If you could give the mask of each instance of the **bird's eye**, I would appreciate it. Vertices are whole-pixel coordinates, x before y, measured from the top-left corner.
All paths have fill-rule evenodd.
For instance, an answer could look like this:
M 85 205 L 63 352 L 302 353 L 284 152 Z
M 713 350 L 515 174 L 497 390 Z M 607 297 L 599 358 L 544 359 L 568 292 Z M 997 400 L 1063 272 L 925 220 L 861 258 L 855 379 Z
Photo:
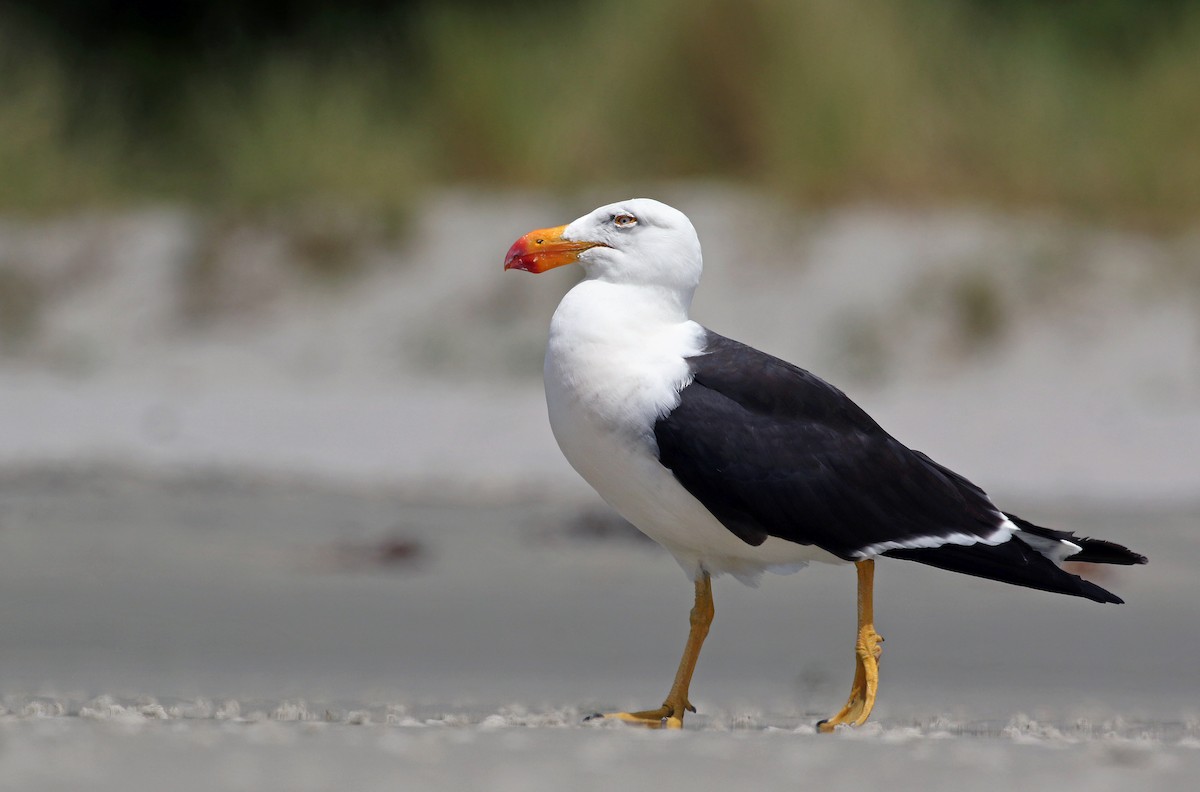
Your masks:
M 636 225 L 638 221 L 634 215 L 626 213 L 621 213 L 613 216 L 613 222 L 616 226 L 624 228 Z

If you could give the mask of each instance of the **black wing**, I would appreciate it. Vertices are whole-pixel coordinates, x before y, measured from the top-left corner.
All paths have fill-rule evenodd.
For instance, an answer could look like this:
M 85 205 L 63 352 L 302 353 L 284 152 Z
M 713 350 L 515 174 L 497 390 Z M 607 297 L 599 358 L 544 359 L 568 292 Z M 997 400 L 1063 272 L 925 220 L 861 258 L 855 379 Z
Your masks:
M 809 372 L 709 331 L 705 353 L 689 360 L 694 380 L 682 390 L 679 406 L 654 424 L 660 461 L 730 531 L 754 546 L 771 536 L 822 548 L 846 560 L 856 560 L 865 550 L 975 576 L 1105 602 L 1122 602 L 1118 596 L 1063 570 L 1016 535 L 999 545 L 946 543 L 951 536 L 989 537 L 1005 518 L 975 484 L 895 440 L 839 390 Z M 1008 514 L 1019 530 L 1041 538 L 1073 541 L 1082 549 L 1069 560 L 1142 565 L 1146 558 L 1116 544 L 1043 528 Z
M 1005 519 L 979 488 L 895 440 L 843 393 L 811 373 L 752 348 L 709 332 L 705 353 L 690 360 L 694 380 L 683 389 L 679 406 L 655 423 L 660 462 L 731 531 L 750 544 L 760 544 L 769 536 L 819 547 L 850 561 L 863 551 L 891 543 L 938 545 L 954 534 L 983 538 L 992 535 Z

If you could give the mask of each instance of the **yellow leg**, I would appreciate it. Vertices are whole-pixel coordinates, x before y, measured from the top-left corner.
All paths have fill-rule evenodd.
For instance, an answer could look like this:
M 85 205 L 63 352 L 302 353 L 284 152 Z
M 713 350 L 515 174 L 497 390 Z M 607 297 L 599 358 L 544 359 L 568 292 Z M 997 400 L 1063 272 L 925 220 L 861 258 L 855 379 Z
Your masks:
M 615 719 L 652 728 L 681 728 L 685 712 L 696 712 L 688 699 L 689 686 L 701 648 L 709 630 L 714 614 L 710 574 L 703 571 L 695 582 L 695 603 L 690 614 L 690 631 L 674 682 L 666 699 L 659 709 L 629 713 L 625 712 L 605 713 L 592 716 L 588 720 L 595 718 Z
M 873 584 L 874 560 L 856 562 L 858 583 L 858 635 L 855 648 L 856 658 L 856 671 L 849 698 L 845 706 L 830 719 L 821 721 L 817 725 L 818 731 L 826 733 L 831 732 L 840 724 L 859 726 L 866 722 L 874 706 L 878 687 L 878 661 L 881 655 L 881 644 L 884 639 L 875 630 L 873 623 Z

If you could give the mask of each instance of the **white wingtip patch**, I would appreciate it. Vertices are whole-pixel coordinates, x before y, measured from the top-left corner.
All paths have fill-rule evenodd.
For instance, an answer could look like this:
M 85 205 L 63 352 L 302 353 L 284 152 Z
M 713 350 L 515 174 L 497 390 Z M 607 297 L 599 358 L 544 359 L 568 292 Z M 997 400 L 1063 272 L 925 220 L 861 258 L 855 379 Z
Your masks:
M 1016 531 L 1020 539 L 1036 551 L 1056 564 L 1060 564 L 1066 559 L 1073 555 L 1082 552 L 1082 547 L 1070 541 L 1047 538 L 1019 530 Z

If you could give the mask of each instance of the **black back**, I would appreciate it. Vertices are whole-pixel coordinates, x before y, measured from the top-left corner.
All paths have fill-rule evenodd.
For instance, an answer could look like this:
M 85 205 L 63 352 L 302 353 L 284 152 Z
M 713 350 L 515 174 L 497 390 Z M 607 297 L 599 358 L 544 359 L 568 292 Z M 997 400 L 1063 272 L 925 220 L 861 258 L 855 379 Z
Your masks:
M 1004 518 L 977 486 L 896 441 L 842 392 L 806 370 L 709 331 L 705 353 L 689 360 L 694 380 L 682 390 L 680 405 L 654 426 L 661 463 L 731 531 L 752 545 L 760 544 L 769 536 L 819 547 L 850 561 L 863 549 L 882 543 L 927 540 L 931 545 L 954 533 L 986 538 L 995 531 Z

